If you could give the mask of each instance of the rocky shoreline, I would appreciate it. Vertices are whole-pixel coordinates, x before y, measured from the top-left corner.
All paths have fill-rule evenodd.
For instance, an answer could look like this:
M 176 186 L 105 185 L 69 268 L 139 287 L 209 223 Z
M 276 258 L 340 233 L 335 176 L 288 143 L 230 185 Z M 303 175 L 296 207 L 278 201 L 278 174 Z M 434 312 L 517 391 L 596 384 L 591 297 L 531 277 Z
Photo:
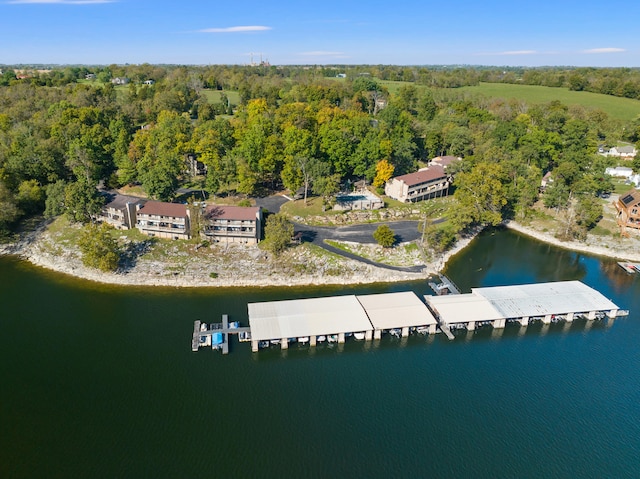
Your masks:
M 339 285 L 396 282 L 422 280 L 443 270 L 450 258 L 467 247 L 480 230 L 461 240 L 450 250 L 441 257 L 427 264 L 421 273 L 402 272 L 374 266 L 343 257 L 319 258 L 310 254 L 308 250 L 294 248 L 288 259 L 303 268 L 296 270 L 283 268 L 280 261 L 270 259 L 257 246 L 237 245 L 226 247 L 222 253 L 208 256 L 204 259 L 196 254 L 176 253 L 181 258 L 178 264 L 171 256 L 162 261 L 141 259 L 134 265 L 126 270 L 115 273 L 105 273 L 85 267 L 82 263 L 78 252 L 68 248 L 52 247 L 50 238 L 44 226 L 26 236 L 17 243 L 0 248 L 0 253 L 17 255 L 37 266 L 85 280 L 116 285 L 187 287 L 275 287 L 317 285 Z M 506 227 L 540 241 L 576 251 L 597 255 L 640 262 L 640 241 L 636 238 L 612 239 L 604 243 L 601 238 L 589 238 L 586 243 L 560 241 L 551 235 L 511 221 L 504 223 Z

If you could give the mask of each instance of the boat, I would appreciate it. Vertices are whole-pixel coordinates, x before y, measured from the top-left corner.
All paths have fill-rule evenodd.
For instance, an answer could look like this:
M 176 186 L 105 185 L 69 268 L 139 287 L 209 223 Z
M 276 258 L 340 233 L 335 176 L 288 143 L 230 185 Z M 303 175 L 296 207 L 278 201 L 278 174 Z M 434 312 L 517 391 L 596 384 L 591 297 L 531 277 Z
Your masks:
M 229 329 L 235 329 L 239 328 L 239 323 L 238 321 L 234 321 L 234 322 L 229 323 Z
M 353 335 L 356 340 L 364 340 L 365 338 L 365 333 L 363 332 L 357 332 L 353 333 Z
M 201 323 L 200 327 L 200 331 L 207 331 L 207 324 L 205 323 Z
M 338 341 L 338 335 L 334 335 L 336 334 L 327 336 L 327 339 L 329 343 L 334 343 Z
M 395 337 L 399 338 L 401 335 L 401 329 L 397 328 L 394 328 L 389 330 L 389 334 Z
M 269 341 L 259 341 L 258 345 L 260 349 L 268 348 L 270 345 Z
M 307 344 L 309 341 L 309 337 L 300 337 L 298 338 L 297 339 L 298 343 L 303 344 Z
M 276 345 L 281 343 L 281 340 L 274 340 L 276 339 L 270 341 L 272 345 L 273 344 Z
M 426 326 L 420 326 L 416 328 L 416 332 L 419 334 L 423 334 L 424 335 L 428 334 L 428 327 Z
M 623 316 L 628 316 L 629 314 L 629 310 L 618 310 L 616 314 L 616 316 L 620 317 Z
M 327 337 L 324 335 L 319 335 L 321 336 L 317 336 L 316 341 L 318 343 L 320 343 L 326 341 Z

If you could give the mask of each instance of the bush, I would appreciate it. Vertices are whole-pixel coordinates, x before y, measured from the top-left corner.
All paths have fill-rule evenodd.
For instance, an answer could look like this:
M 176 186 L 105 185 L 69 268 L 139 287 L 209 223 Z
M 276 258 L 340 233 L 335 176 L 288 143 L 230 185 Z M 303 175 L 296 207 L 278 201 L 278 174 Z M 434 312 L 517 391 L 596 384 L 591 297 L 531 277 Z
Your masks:
M 373 234 L 374 239 L 376 240 L 378 244 L 385 248 L 391 247 L 395 242 L 395 234 L 393 230 L 387 225 L 380 225 Z
M 97 225 L 95 224 L 90 224 L 83 228 L 79 241 L 79 246 L 82 253 L 82 261 L 86 266 L 104 271 L 113 271 L 117 270 L 121 255 L 119 247 L 115 239 L 111 236 L 110 231 L 112 227 L 106 224 Z

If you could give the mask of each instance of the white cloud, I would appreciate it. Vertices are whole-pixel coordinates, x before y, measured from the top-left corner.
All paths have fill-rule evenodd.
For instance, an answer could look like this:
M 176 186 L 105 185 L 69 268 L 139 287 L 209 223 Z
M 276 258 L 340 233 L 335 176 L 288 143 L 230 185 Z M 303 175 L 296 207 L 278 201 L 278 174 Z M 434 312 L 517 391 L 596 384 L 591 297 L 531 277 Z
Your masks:
M 214 28 L 210 28 L 198 30 L 197 32 L 202 33 L 245 33 L 252 32 L 267 31 L 273 28 L 266 26 L 231 26 L 233 27 Z
M 118 0 L 12 0 L 7 3 L 12 4 L 56 4 L 77 5 L 98 4 L 113 3 Z
M 515 51 L 505 51 L 497 53 L 499 55 L 526 55 L 537 54 L 538 52 L 534 50 L 519 50 Z
M 602 48 L 588 49 L 583 51 L 583 53 L 589 54 L 608 53 L 614 53 L 625 52 L 626 50 L 622 48 L 608 47 L 606 48 Z

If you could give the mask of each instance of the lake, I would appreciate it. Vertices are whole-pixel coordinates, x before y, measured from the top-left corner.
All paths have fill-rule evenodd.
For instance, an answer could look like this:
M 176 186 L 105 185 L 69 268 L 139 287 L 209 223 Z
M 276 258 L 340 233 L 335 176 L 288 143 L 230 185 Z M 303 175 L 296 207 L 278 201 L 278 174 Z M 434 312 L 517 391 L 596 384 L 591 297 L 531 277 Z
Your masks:
M 451 260 L 445 273 L 467 293 L 471 287 L 577 279 L 595 288 L 632 314 L 614 321 L 535 324 L 525 328 L 510 324 L 502 331 L 485 326 L 474 332 L 458 332 L 455 341 L 447 341 L 444 335 L 329 345 L 251 352 L 250 344 L 233 342 L 228 357 L 207 349 L 193 354 L 190 345 L 194 320 L 219 321 L 222 313 L 247 324 L 247 302 L 342 294 L 413 290 L 420 295 L 431 293 L 425 282 L 345 287 L 190 289 L 113 287 L 80 281 L 42 270 L 12 258 L 0 258 L 0 365 L 0 478 L 42 477 L 186 477 L 465 477 L 484 478 L 507 477 L 637 477 L 640 465 L 640 283 L 611 261 L 557 249 L 505 230 L 481 234 L 471 246 Z

